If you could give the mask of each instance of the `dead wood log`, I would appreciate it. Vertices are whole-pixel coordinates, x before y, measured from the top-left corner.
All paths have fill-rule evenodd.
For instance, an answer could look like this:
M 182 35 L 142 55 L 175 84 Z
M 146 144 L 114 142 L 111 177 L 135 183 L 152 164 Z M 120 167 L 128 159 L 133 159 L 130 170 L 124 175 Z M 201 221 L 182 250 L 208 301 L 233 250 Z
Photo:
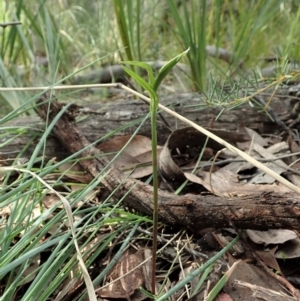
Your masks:
M 232 221 L 239 228 L 258 229 L 262 230 L 272 228 L 300 229 L 300 197 L 293 193 L 282 194 L 271 193 L 253 194 L 252 196 L 228 198 L 212 196 L 190 195 L 176 196 L 171 193 L 163 191 L 159 191 L 159 216 L 160 220 L 169 224 L 189 228 L 195 232 L 204 227 L 228 227 Z M 118 170 L 111 167 L 102 183 L 110 192 L 119 187 L 114 196 L 119 199 L 125 196 L 124 205 L 134 209 L 139 212 L 152 215 L 153 210 L 152 187 L 139 181 L 127 178 Z M 75 120 L 70 114 L 64 114 L 58 121 L 53 129 L 54 134 L 60 142 L 70 153 L 74 153 L 84 148 L 90 144 L 80 130 L 76 125 Z M 109 162 L 104 156 L 95 156 L 101 154 L 101 151 L 94 147 L 89 146 L 81 155 L 85 157 L 92 157 L 93 159 L 81 161 L 83 168 L 94 177 L 98 176 L 101 170 L 107 166 Z M 53 120 L 63 107 L 56 102 L 52 102 L 48 116 L 48 103 L 38 107 L 38 113 L 45 121 L 47 117 Z
M 224 107 L 220 106 L 207 107 L 207 99 L 199 94 L 180 94 L 161 98 L 161 103 L 194 122 L 204 127 L 211 127 L 218 129 L 236 130 L 239 125 L 243 124 L 261 133 L 269 134 L 267 133 L 275 134 L 281 132 L 282 128 L 270 119 L 265 112 L 263 112 L 256 107 L 251 106 L 247 103 L 235 109 L 231 110 L 225 109 L 217 121 L 214 121 Z M 94 105 L 90 105 L 85 109 L 89 109 L 99 112 L 96 114 L 88 114 L 78 118 L 78 126 L 89 141 L 93 142 L 120 127 L 130 125 L 117 135 L 128 134 L 132 134 L 145 116 L 149 110 L 149 106 L 140 100 L 128 99 L 124 100 L 101 103 Z M 28 147 L 24 156 L 30 156 L 45 128 L 44 122 L 38 117 L 25 117 L 12 120 L 7 123 L 0 130 L 1 139 L 1 143 L 8 141 L 10 143 L 4 143 L 0 149 L 0 153 L 3 159 L 11 158 L 15 158 L 34 136 L 36 138 Z M 271 107 L 277 116 L 284 121 L 295 118 L 293 111 L 295 100 L 287 94 L 287 90 L 277 89 L 275 97 L 272 98 Z M 47 142 L 47 147 L 44 154 L 49 157 L 62 157 L 68 154 L 67 150 L 63 148 L 60 142 L 55 137 L 50 137 Z M 170 133 L 170 129 L 159 119 L 158 122 L 159 144 L 163 145 Z M 181 128 L 187 126 L 170 115 L 163 113 L 162 114 L 172 129 Z M 149 137 L 151 136 L 150 122 L 149 118 L 143 125 L 139 134 Z M 22 129 L 22 134 L 15 138 L 15 134 L 10 135 L 7 130 L 6 126 L 18 127 Z M 261 96 L 267 102 L 271 94 L 266 94 Z

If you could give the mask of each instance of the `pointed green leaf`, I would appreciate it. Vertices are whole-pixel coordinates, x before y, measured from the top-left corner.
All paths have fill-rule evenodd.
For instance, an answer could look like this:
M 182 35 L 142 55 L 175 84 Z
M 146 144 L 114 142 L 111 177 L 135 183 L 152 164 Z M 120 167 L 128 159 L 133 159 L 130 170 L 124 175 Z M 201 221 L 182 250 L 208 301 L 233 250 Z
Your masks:
M 144 62 L 130 61 L 123 61 L 122 64 L 126 64 L 130 65 L 137 66 L 146 70 L 148 74 L 149 83 L 152 87 L 154 83 L 154 79 L 152 67 L 148 64 Z
M 239 262 L 242 262 L 239 260 L 235 262 L 234 263 L 230 268 L 221 278 L 206 297 L 204 300 L 205 301 L 213 301 L 221 290 L 222 290 L 229 278 L 235 269 Z
M 179 61 L 189 50 L 189 47 L 188 49 L 175 57 L 165 64 L 160 70 L 154 82 L 153 88 L 155 92 L 156 91 L 160 85 L 162 81 L 171 70 Z
M 152 87 L 141 77 L 130 69 L 124 66 L 123 67 L 124 71 L 127 73 L 149 93 L 151 97 L 155 97 L 156 94 Z

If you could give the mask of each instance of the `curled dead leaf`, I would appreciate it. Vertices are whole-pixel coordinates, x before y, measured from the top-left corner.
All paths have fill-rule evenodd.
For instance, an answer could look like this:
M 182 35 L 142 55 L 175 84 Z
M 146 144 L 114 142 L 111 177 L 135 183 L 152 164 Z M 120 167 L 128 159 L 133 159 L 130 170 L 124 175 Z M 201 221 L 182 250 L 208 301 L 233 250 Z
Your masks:
M 99 290 L 98 293 L 102 298 L 125 298 L 129 299 L 133 294 L 135 294 L 140 286 L 145 285 L 147 289 L 151 288 L 149 281 L 151 278 L 150 276 L 152 271 L 151 264 L 150 260 L 144 262 L 146 259 L 151 257 L 151 251 L 148 249 L 143 249 L 133 254 L 131 254 L 128 252 L 123 255 L 115 266 L 111 272 L 108 277 L 110 283 Z M 139 300 L 143 300 L 139 296 Z M 145 295 L 144 298 L 148 298 Z

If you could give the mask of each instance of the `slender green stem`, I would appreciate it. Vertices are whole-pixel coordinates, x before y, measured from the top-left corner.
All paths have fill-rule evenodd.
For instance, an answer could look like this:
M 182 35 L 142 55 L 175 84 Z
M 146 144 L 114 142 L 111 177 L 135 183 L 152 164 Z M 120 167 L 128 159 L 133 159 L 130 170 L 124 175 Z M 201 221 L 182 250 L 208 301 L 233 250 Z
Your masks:
M 157 243 L 158 221 L 158 183 L 157 150 L 157 140 L 156 117 L 158 104 L 158 100 L 157 96 L 151 99 L 151 107 L 150 105 L 151 113 L 151 124 L 152 146 L 152 155 L 153 177 L 153 236 L 152 259 L 152 294 L 155 295 L 156 271 L 156 257 Z
M 158 221 L 158 173 L 157 150 L 157 141 L 156 118 L 157 111 L 158 109 L 159 101 L 157 93 L 157 90 L 160 85 L 162 81 L 166 76 L 178 62 L 181 58 L 184 55 L 190 50 L 188 49 L 182 53 L 172 59 L 163 66 L 160 70 L 156 78 L 154 78 L 153 73 L 151 66 L 146 63 L 142 62 L 122 62 L 134 66 L 138 66 L 146 70 L 148 74 L 148 83 L 139 75 L 128 68 L 124 66 L 124 70 L 149 93 L 151 101 L 150 102 L 151 128 L 152 140 L 152 156 L 153 178 L 153 236 L 152 259 L 152 282 L 151 286 L 152 294 L 155 295 L 156 273 L 156 257 L 157 243 Z

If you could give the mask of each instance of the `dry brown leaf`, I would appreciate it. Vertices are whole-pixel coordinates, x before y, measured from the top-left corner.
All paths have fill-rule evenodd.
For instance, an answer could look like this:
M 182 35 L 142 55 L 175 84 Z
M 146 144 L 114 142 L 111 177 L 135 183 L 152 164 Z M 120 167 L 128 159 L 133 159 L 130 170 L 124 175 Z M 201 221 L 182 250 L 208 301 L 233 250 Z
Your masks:
M 267 148 L 266 149 L 267 151 L 273 153 L 271 154 L 285 153 L 289 153 L 290 151 L 288 145 L 285 141 L 280 141 L 282 142 L 278 142 L 273 144 Z
M 140 164 L 140 162 L 135 158 L 126 152 L 124 150 L 122 153 L 118 155 L 119 156 L 114 159 L 113 165 L 117 168 L 124 171 L 131 170 L 133 170 L 136 166 Z M 107 157 L 111 160 L 115 157 L 115 154 L 109 155 L 108 153 Z
M 132 173 L 130 173 L 130 177 L 138 179 L 152 174 L 153 170 L 152 165 L 152 150 L 141 154 L 135 157 L 135 159 L 139 161 L 139 164 L 135 166 Z M 157 156 L 159 157 L 161 152 L 163 148 L 160 146 L 158 146 L 157 149 Z
M 268 250 L 257 250 L 256 253 L 265 264 L 270 267 L 276 270 L 281 272 L 281 270 L 275 257 L 275 253 L 278 248 L 278 246 L 275 246 L 275 247 Z
M 241 133 L 245 134 L 246 137 L 249 137 L 249 141 L 243 142 L 237 142 L 237 145 L 240 149 L 245 151 L 250 149 L 252 144 L 252 143 L 256 143 L 262 146 L 267 146 L 268 144 L 268 142 L 260 135 L 255 131 L 249 128 L 244 126 L 245 125 L 240 125 L 238 128 L 238 132 Z
M 243 150 L 254 158 L 257 159 L 263 158 L 268 159 L 276 159 L 275 153 L 279 153 L 283 154 L 288 152 L 288 146 L 286 142 L 279 142 L 267 148 L 264 148 L 260 145 L 265 145 L 261 139 L 264 139 L 259 136 L 259 138 L 256 137 L 253 142 L 245 143 L 249 146 L 242 145 Z M 221 168 L 221 169 L 231 171 L 234 173 L 239 173 L 243 171 L 253 169 L 254 165 L 248 162 L 233 162 Z M 253 172 L 252 179 L 247 183 L 258 184 L 271 184 L 275 182 L 275 179 L 264 173 L 259 170 Z M 263 163 L 267 166 L 274 171 L 279 174 L 286 171 L 288 166 L 281 160 L 276 160 L 276 164 L 271 162 Z M 257 143 L 258 140 L 261 143 Z
M 297 238 L 291 240 L 280 246 L 275 254 L 275 257 L 279 259 L 286 259 L 299 258 L 300 256 L 300 238 L 297 237 Z
M 222 293 L 219 293 L 217 297 L 216 297 L 214 301 L 233 301 L 233 300 L 228 294 L 224 293 L 220 292 Z
M 136 157 L 151 150 L 151 140 L 148 138 L 144 136 L 140 135 L 137 135 L 133 137 L 131 142 L 125 147 L 124 151 L 129 154 L 133 157 Z M 120 151 L 132 136 L 130 135 L 124 135 L 126 136 L 122 136 L 114 138 L 97 146 L 99 149 L 106 153 Z
M 114 159 L 114 166 L 134 178 L 141 178 L 148 175 L 152 174 L 152 164 L 151 166 L 152 159 L 151 140 L 148 138 L 140 135 L 136 135 L 133 139 L 120 155 Z M 131 137 L 130 135 L 126 135 L 112 139 L 97 146 L 100 150 L 104 152 L 108 158 L 110 160 L 114 158 L 117 152 L 121 150 Z M 79 163 L 75 164 L 65 163 L 60 168 L 61 171 L 66 172 L 65 175 L 71 179 L 75 180 L 82 183 L 88 183 L 92 180 L 91 176 L 85 173 L 85 172 Z M 140 163 L 149 163 L 149 166 L 146 166 Z M 158 147 L 158 152 L 159 152 L 162 147 Z
M 254 243 L 267 245 L 272 244 L 282 244 L 290 240 L 295 240 L 293 239 L 297 238 L 297 234 L 293 231 L 289 230 L 277 229 L 270 229 L 266 231 L 253 230 L 247 229 L 246 232 L 248 236 Z
M 249 183 L 258 184 L 271 184 L 275 182 L 276 180 L 272 177 L 264 172 L 260 172 L 260 173 L 249 181 Z M 265 164 L 268 168 L 272 170 L 278 174 L 280 174 L 287 171 L 288 166 L 281 160 L 276 160 L 276 164 L 275 164 L 271 162 L 266 162 Z M 254 150 L 264 158 L 273 159 L 274 159 L 275 162 L 276 157 L 272 152 L 255 143 L 253 145 Z
M 248 282 L 254 285 L 259 285 L 263 286 L 268 289 L 272 289 L 278 291 L 280 291 L 282 288 L 276 279 L 272 278 L 264 271 L 255 266 L 248 264 L 244 262 L 240 262 L 231 275 L 223 289 L 224 292 L 230 295 L 233 300 L 255 301 L 259 300 L 254 296 L 252 291 L 246 288 L 240 287 L 236 285 L 236 279 L 243 281 Z
M 133 178 L 141 178 L 152 174 L 152 151 L 151 140 L 148 138 L 140 135 L 136 135 L 129 144 L 122 152 L 118 157 L 114 159 L 114 166 L 119 169 L 120 169 L 126 174 Z M 97 146 L 100 150 L 107 154 L 107 156 L 110 160 L 114 158 L 117 152 L 121 150 L 131 137 L 130 135 L 125 135 L 127 136 L 118 137 L 111 140 L 103 143 Z M 162 147 L 158 146 L 158 156 Z
M 291 191 L 283 185 L 275 185 L 277 184 L 269 185 L 259 185 L 244 183 L 239 183 L 237 175 L 226 170 L 221 169 L 213 173 L 207 172 L 202 171 L 199 177 L 195 175 L 188 173 L 184 173 L 187 179 L 188 179 L 192 182 L 197 183 L 204 186 L 207 190 L 216 195 L 221 196 L 229 197 L 249 195 L 253 194 L 253 191 L 259 192 L 276 191 L 282 193 Z
M 139 287 L 145 284 L 147 278 L 147 287 L 149 284 L 149 275 L 151 275 L 151 262 L 149 261 L 140 266 L 139 265 L 147 258 L 149 258 L 149 249 L 142 249 L 135 253 L 130 255 L 129 252 L 125 253 L 120 259 L 113 269 L 108 277 L 111 284 L 102 288 L 98 291 L 99 295 L 103 298 L 125 298 L 129 299 L 136 291 Z M 122 279 L 115 281 L 113 281 L 120 277 Z M 146 268 L 145 265 L 149 265 Z M 130 270 L 131 272 L 127 274 Z
M 224 170 L 226 170 L 231 172 L 235 174 L 239 173 L 243 171 L 252 169 L 254 165 L 248 162 L 232 162 L 219 169 Z M 261 157 L 257 155 L 256 152 L 252 151 L 245 151 L 255 159 L 259 159 Z M 238 158 L 240 157 L 235 155 L 234 158 Z

